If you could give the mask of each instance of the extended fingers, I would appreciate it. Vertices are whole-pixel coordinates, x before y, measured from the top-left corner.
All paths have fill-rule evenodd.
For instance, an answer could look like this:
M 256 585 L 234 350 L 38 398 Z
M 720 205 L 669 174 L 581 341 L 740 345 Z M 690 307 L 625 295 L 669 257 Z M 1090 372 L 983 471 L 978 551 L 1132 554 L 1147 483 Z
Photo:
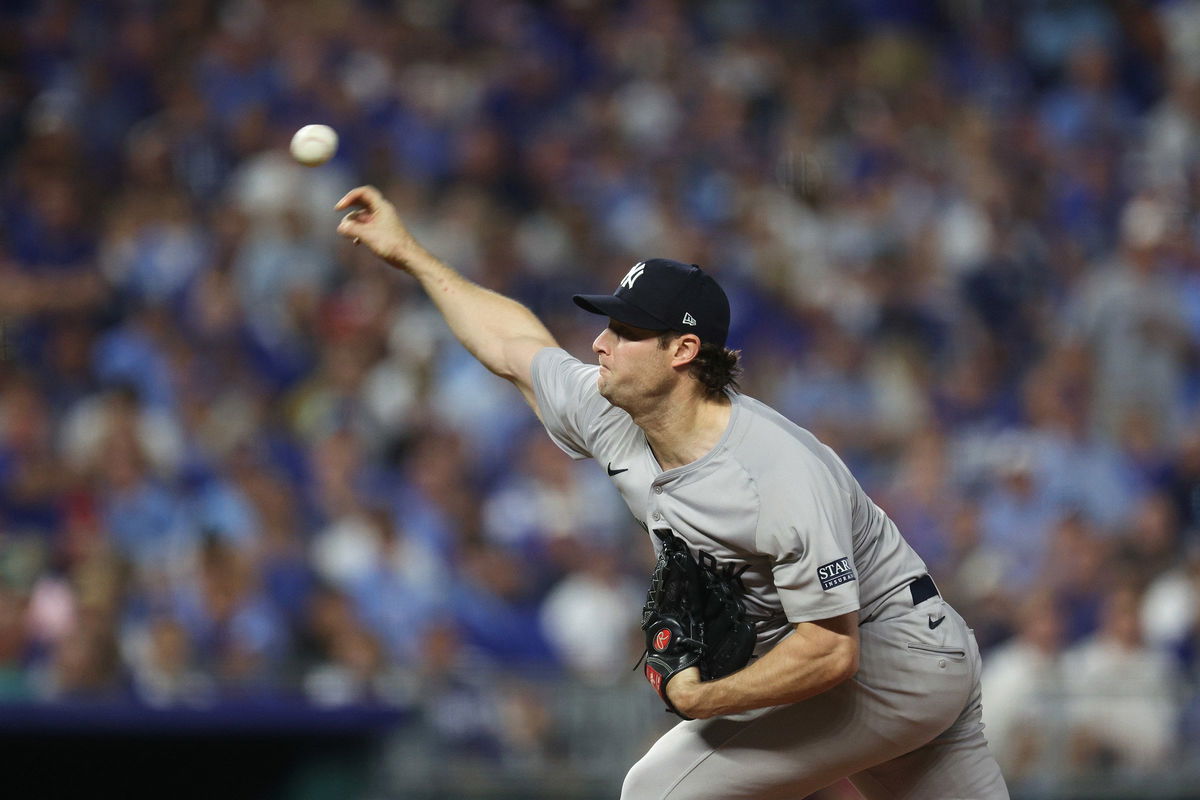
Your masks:
M 369 210 L 373 210 L 383 199 L 381 193 L 373 186 L 367 185 L 354 188 L 341 198 L 335 206 L 335 210 L 341 210 L 354 205 L 359 205 Z

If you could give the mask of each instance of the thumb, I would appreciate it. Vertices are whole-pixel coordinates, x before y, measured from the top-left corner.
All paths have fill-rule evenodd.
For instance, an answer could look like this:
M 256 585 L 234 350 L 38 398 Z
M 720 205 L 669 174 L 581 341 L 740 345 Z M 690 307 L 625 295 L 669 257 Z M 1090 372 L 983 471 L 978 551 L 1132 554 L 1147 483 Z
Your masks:
M 361 235 L 362 231 L 366 226 L 364 217 L 366 216 L 366 212 L 362 209 L 356 209 L 345 215 L 340 222 L 337 229 L 338 233 L 345 236 L 357 236 Z

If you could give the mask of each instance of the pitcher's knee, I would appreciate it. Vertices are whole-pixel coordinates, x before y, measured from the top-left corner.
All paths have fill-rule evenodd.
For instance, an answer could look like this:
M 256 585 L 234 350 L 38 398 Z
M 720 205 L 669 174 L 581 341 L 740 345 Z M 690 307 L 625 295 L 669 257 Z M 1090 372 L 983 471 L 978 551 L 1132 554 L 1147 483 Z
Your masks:
M 657 766 L 648 755 L 636 762 L 626 775 L 622 787 L 621 800 L 662 800 L 677 776 L 662 774 L 667 771 L 660 762 Z

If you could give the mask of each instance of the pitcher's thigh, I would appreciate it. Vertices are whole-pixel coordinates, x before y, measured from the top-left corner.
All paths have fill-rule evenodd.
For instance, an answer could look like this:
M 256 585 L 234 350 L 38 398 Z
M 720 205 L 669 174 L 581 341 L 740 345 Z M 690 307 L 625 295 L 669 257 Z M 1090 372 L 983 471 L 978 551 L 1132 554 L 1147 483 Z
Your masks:
M 851 780 L 866 800 L 1008 800 L 1009 794 L 998 764 L 988 748 L 978 717 L 977 707 L 971 709 L 947 732 L 920 748 L 851 776 Z
M 725 719 L 681 723 L 663 736 L 627 774 L 621 794 L 622 800 L 769 800 L 775 798 L 794 800 L 833 782 L 850 771 L 825 747 L 797 748 L 798 739 L 805 738 L 803 734 L 786 736 L 788 718 L 794 726 L 798 720 L 792 716 L 769 712 L 752 720 L 739 722 Z M 791 738 L 790 747 L 784 744 L 785 738 Z
M 846 776 L 901 754 L 904 747 L 879 733 L 877 700 L 851 681 L 803 702 L 738 717 L 681 723 L 664 735 L 630 771 L 623 787 L 622 800 L 797 800 Z M 938 733 L 934 729 L 911 745 L 917 746 Z

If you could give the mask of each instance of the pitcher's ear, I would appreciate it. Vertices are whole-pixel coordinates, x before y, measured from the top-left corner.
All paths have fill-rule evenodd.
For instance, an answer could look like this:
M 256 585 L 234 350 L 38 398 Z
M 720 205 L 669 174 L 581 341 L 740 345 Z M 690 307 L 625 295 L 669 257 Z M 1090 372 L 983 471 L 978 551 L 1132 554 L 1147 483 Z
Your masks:
M 699 337 L 694 334 L 686 333 L 679 336 L 673 343 L 672 366 L 684 366 L 690 363 L 699 355 L 701 343 Z

